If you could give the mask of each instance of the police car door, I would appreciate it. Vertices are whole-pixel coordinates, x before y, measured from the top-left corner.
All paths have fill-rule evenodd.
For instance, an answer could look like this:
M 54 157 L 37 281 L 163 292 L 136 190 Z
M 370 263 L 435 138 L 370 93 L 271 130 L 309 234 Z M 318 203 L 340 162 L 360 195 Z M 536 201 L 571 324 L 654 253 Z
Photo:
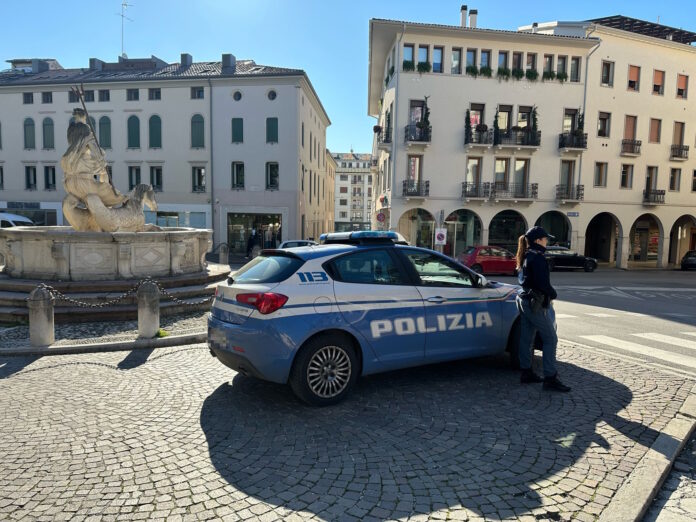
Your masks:
M 429 251 L 404 248 L 397 249 L 405 259 L 408 268 L 418 280 L 417 287 L 424 300 L 426 319 L 426 361 L 446 360 L 499 352 L 501 332 L 500 319 L 501 306 L 500 292 L 493 288 L 479 288 L 473 275 L 453 261 L 445 257 Z
M 425 334 L 416 323 L 416 317 L 422 317 L 424 313 L 423 301 L 419 292 L 412 284 L 395 254 L 393 247 L 360 249 L 334 259 L 328 264 L 328 270 L 334 280 L 334 291 L 338 307 L 343 317 L 372 347 L 383 368 L 397 368 L 421 363 L 424 357 L 425 343 Z

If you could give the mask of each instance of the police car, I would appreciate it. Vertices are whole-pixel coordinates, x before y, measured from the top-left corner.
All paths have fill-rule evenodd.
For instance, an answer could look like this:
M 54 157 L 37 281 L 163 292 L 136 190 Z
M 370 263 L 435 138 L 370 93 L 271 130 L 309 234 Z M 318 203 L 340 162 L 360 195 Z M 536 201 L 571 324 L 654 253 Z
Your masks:
M 360 376 L 418 365 L 501 353 L 507 349 L 516 362 L 519 333 L 518 313 L 514 302 L 517 287 L 493 282 L 435 251 L 400 244 L 394 232 L 363 231 L 323 235 L 321 245 L 282 250 L 265 250 L 217 288 L 208 324 L 208 336 L 211 353 L 221 362 L 240 373 L 279 383 L 288 383 L 299 398 L 312 405 L 332 405 L 346 397 Z

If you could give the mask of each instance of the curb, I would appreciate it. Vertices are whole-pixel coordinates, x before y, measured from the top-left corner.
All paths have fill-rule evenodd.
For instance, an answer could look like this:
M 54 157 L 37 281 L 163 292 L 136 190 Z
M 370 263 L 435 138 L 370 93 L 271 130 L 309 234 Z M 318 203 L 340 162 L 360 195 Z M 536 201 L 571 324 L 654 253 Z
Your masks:
M 696 384 L 689 395 L 685 400 L 675 417 L 667 424 L 648 451 L 630 474 L 602 513 L 598 520 L 599 522 L 632 521 L 640 521 L 651 504 L 655 496 L 658 492 L 682 449 L 693 433 L 696 426 Z
M 27 347 L 4 349 L 0 350 L 0 355 L 56 355 L 73 354 L 96 353 L 114 351 L 123 351 L 137 349 L 150 349 L 177 346 L 207 342 L 207 331 L 190 334 L 174 335 L 159 338 L 147 339 L 136 339 L 132 341 L 122 341 L 97 343 L 36 347 Z

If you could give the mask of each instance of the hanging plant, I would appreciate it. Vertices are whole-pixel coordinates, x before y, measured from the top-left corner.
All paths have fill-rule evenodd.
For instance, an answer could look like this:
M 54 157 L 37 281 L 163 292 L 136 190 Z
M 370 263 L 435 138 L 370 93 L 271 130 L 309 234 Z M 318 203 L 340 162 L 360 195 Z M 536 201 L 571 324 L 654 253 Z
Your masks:
M 554 71 L 544 71 L 542 77 L 542 78 L 544 81 L 549 80 L 554 80 L 556 76 Z
M 477 77 L 479 75 L 479 71 L 477 67 L 474 65 L 467 65 L 465 70 L 466 74 L 473 77 Z
M 537 80 L 539 75 L 538 71 L 537 71 L 533 69 L 527 69 L 525 73 L 525 77 L 530 81 L 535 81 Z
M 419 73 L 431 72 L 431 66 L 430 62 L 425 61 L 427 62 L 419 62 L 417 66 L 417 69 Z
M 480 75 L 489 78 L 492 76 L 492 71 L 491 67 L 487 66 L 482 66 L 479 71 Z
M 499 67 L 497 70 L 497 77 L 501 79 L 509 80 L 511 73 L 510 69 L 506 67 Z
M 517 68 L 513 68 L 511 72 L 512 77 L 517 80 L 521 80 L 524 76 L 525 74 L 523 70 Z
M 568 80 L 568 76 L 567 73 L 563 72 L 558 72 L 556 75 L 556 79 L 560 82 L 562 83 Z
M 415 64 L 413 60 L 404 60 L 403 63 L 403 71 L 414 71 L 415 69 Z

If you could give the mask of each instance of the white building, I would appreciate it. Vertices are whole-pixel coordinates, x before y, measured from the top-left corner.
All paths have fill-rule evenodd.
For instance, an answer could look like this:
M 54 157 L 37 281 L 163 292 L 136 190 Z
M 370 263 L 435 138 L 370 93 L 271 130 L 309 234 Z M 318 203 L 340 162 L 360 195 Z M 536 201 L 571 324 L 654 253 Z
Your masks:
M 469 15 L 463 7 L 460 25 L 449 26 L 371 19 L 368 113 L 379 119 L 374 144 L 377 204 L 373 217 L 382 212 L 387 227 L 401 232 L 414 243 L 432 246 L 434 227 L 441 221 L 449 232 L 444 252 L 453 256 L 472 244 L 495 244 L 514 250 L 517 236 L 530 225 L 541 224 L 574 249 L 624 267 L 634 261 L 649 261 L 659 267 L 678 260 L 687 249 L 696 247 L 696 163 L 689 155 L 689 145 L 696 137 L 685 116 L 696 102 L 688 94 L 688 77 L 696 72 L 696 49 L 687 44 L 696 40 L 696 34 L 621 16 L 586 22 L 535 24 L 511 31 L 478 28 L 476 10 Z
M 38 223 L 63 224 L 61 203 L 64 196 L 60 159 L 67 147 L 66 131 L 74 108 L 81 105 L 69 92 L 72 85 L 82 85 L 88 110 L 111 169 L 114 186 L 124 193 L 138 183 L 151 183 L 158 193 L 158 213 L 148 213 L 148 220 L 159 224 L 214 228 L 214 243 L 227 242 L 232 252 L 245 253 L 250 242 L 272 247 L 282 239 L 306 236 L 304 208 L 306 184 L 324 183 L 326 130 L 330 122 L 304 70 L 264 66 L 223 53 L 221 62 L 193 62 L 191 55 L 182 54 L 180 63 L 169 64 L 157 58 L 141 59 L 120 59 L 114 64 L 92 58 L 87 69 L 64 69 L 53 59 L 9 60 L 13 68 L 0 74 L 0 210 L 26 214 Z
M 373 195 L 373 176 L 371 172 L 371 164 L 372 158 L 371 154 L 351 153 L 335 153 L 333 156 L 336 163 L 335 224 L 336 231 L 370 230 L 371 226 Z

